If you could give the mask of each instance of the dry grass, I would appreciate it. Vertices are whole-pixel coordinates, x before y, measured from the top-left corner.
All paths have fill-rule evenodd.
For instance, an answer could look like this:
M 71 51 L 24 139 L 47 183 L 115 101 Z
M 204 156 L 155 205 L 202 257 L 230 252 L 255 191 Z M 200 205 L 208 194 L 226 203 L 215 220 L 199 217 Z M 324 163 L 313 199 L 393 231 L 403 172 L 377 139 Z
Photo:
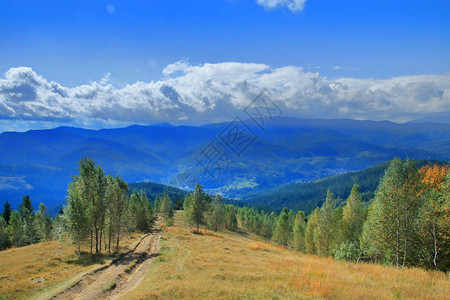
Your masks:
M 265 242 L 251 235 L 228 233 L 220 233 L 199 235 L 190 233 L 188 227 L 180 219 L 180 215 L 176 214 L 175 227 L 165 228 L 161 248 L 161 254 L 139 286 L 124 297 L 124 299 L 172 298 L 179 299 L 231 299 L 251 298 L 262 299 L 383 299 L 401 298 L 420 299 L 447 299 L 450 292 L 449 279 L 442 273 L 413 269 L 398 271 L 394 268 L 368 264 L 355 264 L 335 261 L 330 259 L 297 253 Z
M 10 299 L 39 297 L 46 298 L 53 294 L 52 292 L 63 287 L 69 283 L 75 280 L 83 274 L 96 268 L 108 262 L 112 257 L 102 255 L 91 258 L 89 255 L 84 255 L 79 261 L 76 254 L 76 248 L 67 244 L 56 241 L 52 241 L 19 248 L 15 248 L 0 252 L 0 299 Z M 121 251 L 127 251 L 138 240 L 139 234 L 135 234 L 123 241 Z

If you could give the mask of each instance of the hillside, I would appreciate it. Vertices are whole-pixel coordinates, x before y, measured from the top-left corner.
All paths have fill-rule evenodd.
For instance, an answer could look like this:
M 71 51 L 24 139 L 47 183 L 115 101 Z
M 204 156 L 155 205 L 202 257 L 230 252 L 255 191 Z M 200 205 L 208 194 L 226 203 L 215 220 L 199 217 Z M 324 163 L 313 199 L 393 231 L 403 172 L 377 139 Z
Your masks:
M 163 237 L 161 241 L 161 252 L 154 266 L 134 290 L 125 295 L 122 299 L 138 298 L 191 299 L 240 299 L 244 298 L 261 299 L 292 299 L 315 298 L 350 299 L 408 298 L 433 299 L 445 299 L 450 291 L 448 279 L 444 274 L 415 268 L 398 271 L 394 268 L 367 264 L 356 265 L 351 263 L 337 262 L 333 260 L 291 251 L 281 247 L 269 244 L 250 234 L 225 232 L 216 233 L 208 231 L 200 235 L 189 233 L 189 226 L 180 219 L 180 212 L 176 215 L 175 226 L 163 229 Z
M 73 297 L 92 291 L 93 298 L 116 297 L 123 299 L 163 298 L 168 299 L 218 299 L 245 298 L 266 299 L 270 298 L 291 299 L 316 298 L 350 299 L 410 298 L 421 299 L 445 299 L 450 292 L 449 279 L 442 273 L 414 268 L 400 270 L 390 267 L 362 263 L 356 264 L 336 261 L 332 259 L 298 253 L 266 242 L 251 234 L 226 232 L 215 233 L 210 231 L 194 234 L 190 232 L 189 227 L 182 219 L 182 212 L 176 212 L 174 227 L 163 227 L 159 252 L 143 257 L 140 251 L 145 251 L 148 247 L 139 247 L 143 236 L 136 235 L 124 242 L 124 249 L 135 249 L 113 264 L 106 256 L 104 261 L 74 261 L 75 249 L 55 241 L 0 252 L 0 298 L 29 298 L 35 297 L 48 298 L 56 294 L 58 298 Z M 138 261 L 138 266 L 127 271 L 134 261 Z
M 252 121 L 244 120 L 251 130 L 251 143 L 239 150 L 225 140 L 234 136 L 227 136 L 227 130 L 233 123 L 229 122 L 199 126 L 173 126 L 169 124 L 159 124 L 148 126 L 130 126 L 125 128 L 94 130 L 66 127 L 44 130 L 32 130 L 24 133 L 6 132 L 0 134 L 0 205 L 7 199 L 15 208 L 24 194 L 29 194 L 35 203 L 44 202 L 50 210 L 64 202 L 66 191 L 72 175 L 77 173 L 77 163 L 83 155 L 91 157 L 104 168 L 106 173 L 119 174 L 128 182 L 150 181 L 185 188 L 192 187 L 200 181 L 209 192 L 220 192 L 229 197 L 242 198 L 246 193 L 265 189 L 296 181 L 307 182 L 335 175 L 368 168 L 389 160 L 397 156 L 403 158 L 448 160 L 450 156 L 450 124 L 427 123 L 423 124 L 345 120 L 275 118 L 267 120 L 267 127 L 262 130 L 251 125 Z M 221 165 L 214 169 L 214 161 L 209 161 L 205 153 L 213 140 L 223 160 Z
M 276 188 L 247 194 L 243 201 L 247 205 L 258 206 L 267 210 L 273 210 L 278 211 L 285 207 L 295 210 L 303 210 L 307 215 L 316 207 L 320 207 L 325 199 L 328 188 L 332 191 L 335 196 L 345 201 L 349 195 L 353 185 L 358 184 L 361 190 L 363 201 L 368 201 L 374 197 L 374 193 L 386 169 L 389 165 L 389 161 L 375 166 L 367 169 L 329 177 L 311 182 L 303 183 L 289 183 Z M 419 160 L 415 162 L 418 168 L 424 165 L 436 163 L 441 164 L 445 164 L 445 162 Z

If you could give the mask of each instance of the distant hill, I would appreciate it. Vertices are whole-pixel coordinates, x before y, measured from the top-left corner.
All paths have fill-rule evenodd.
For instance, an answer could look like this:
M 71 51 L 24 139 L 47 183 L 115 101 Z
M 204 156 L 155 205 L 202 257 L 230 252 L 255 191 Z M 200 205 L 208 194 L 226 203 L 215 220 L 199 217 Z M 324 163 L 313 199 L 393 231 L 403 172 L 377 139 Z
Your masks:
M 228 197 L 238 199 L 249 193 L 273 188 L 291 182 L 310 182 L 318 179 L 368 168 L 397 157 L 417 159 L 433 159 L 445 161 L 450 160 L 450 124 L 432 123 L 419 124 L 348 120 L 281 118 L 266 119 L 264 128 L 257 127 L 251 120 L 243 120 L 239 130 L 230 122 L 197 126 L 173 126 L 169 124 L 157 124 L 149 126 L 130 126 L 125 128 L 94 130 L 66 127 L 44 130 L 32 130 L 24 133 L 6 132 L 0 134 L 0 206 L 7 199 L 16 207 L 23 195 L 29 194 L 34 203 L 44 202 L 48 207 L 56 207 L 64 202 L 68 185 L 72 175 L 78 174 L 77 163 L 83 155 L 91 157 L 109 173 L 119 175 L 129 182 L 156 182 L 185 189 L 191 188 L 197 183 L 201 183 L 208 192 L 221 193 Z M 235 134 L 243 130 L 248 134 L 243 137 Z M 220 166 L 216 169 L 218 158 L 222 159 Z M 252 142 L 246 144 L 249 136 Z
M 359 184 L 363 197 L 363 201 L 367 202 L 374 197 L 374 193 L 390 162 L 386 162 L 367 169 L 334 176 L 306 183 L 291 183 L 283 185 L 277 188 L 248 194 L 242 202 L 248 205 L 257 206 L 267 210 L 279 211 L 284 207 L 295 210 L 302 210 L 309 214 L 316 207 L 320 207 L 326 198 L 327 190 L 330 189 L 336 197 L 340 198 L 342 204 L 346 201 L 354 184 Z M 443 164 L 443 162 L 421 160 L 416 162 L 417 167 L 421 167 L 428 164 Z
M 139 182 L 137 183 L 130 183 L 129 185 L 130 193 L 132 193 L 134 189 L 139 190 L 137 191 L 143 190 L 146 194 L 147 197 L 153 200 L 157 197 L 163 196 L 165 191 L 166 191 L 173 202 L 179 199 L 184 199 L 188 192 L 177 188 L 157 183 L 149 182 Z

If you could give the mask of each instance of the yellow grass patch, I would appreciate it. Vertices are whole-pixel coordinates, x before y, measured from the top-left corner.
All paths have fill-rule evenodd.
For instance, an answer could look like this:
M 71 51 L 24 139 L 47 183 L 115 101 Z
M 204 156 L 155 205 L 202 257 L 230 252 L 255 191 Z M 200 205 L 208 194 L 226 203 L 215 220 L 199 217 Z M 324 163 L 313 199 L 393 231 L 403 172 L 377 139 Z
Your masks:
M 394 268 L 368 264 L 357 264 L 336 261 L 332 259 L 303 254 L 270 244 L 252 235 L 223 232 L 199 235 L 190 233 L 188 226 L 181 219 L 181 215 L 176 213 L 175 226 L 163 229 L 164 233 L 161 242 L 161 254 L 139 286 L 124 297 L 124 299 L 167 299 L 199 299 L 238 299 L 245 298 L 268 299 L 387 299 L 398 298 L 421 299 L 446 299 L 450 293 L 450 280 L 442 273 L 413 268 L 399 271 Z
M 92 259 L 85 255 L 79 262 L 76 252 L 76 247 L 56 241 L 51 241 L 18 248 L 9 249 L 4 251 L 0 251 L 0 299 L 7 299 L 28 298 L 40 295 L 44 298 L 50 297 L 53 291 L 63 287 L 66 283 L 86 272 L 99 267 L 103 264 L 107 263 L 112 257 L 104 256 L 98 256 Z M 123 240 L 121 252 L 126 251 L 139 239 L 140 234 L 134 234 L 130 237 Z M 81 250 L 88 251 L 87 247 Z

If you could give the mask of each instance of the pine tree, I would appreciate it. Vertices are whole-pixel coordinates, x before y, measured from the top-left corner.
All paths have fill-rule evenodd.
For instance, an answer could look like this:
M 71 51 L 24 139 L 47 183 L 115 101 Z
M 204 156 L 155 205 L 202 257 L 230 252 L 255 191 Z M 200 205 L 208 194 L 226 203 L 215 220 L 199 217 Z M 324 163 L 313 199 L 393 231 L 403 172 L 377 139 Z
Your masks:
M 172 208 L 172 202 L 167 192 L 168 191 L 165 191 L 162 199 L 160 211 L 164 217 L 166 221 L 166 224 L 168 221 L 168 214 L 169 212 Z
M 292 228 L 290 222 L 290 215 L 291 215 L 288 211 L 286 207 L 284 207 L 278 218 L 273 237 L 272 239 L 274 242 L 284 246 L 288 246 L 290 244 Z
M 219 194 L 213 199 L 215 200 L 211 203 L 211 207 L 209 215 L 209 223 L 211 228 L 216 232 L 221 229 L 222 229 L 224 221 L 224 207 L 222 198 Z
M 23 197 L 22 203 L 19 205 L 18 210 L 21 217 L 23 218 L 26 213 L 27 215 L 27 212 L 25 212 L 25 209 L 29 210 L 27 211 L 33 213 L 34 209 L 32 205 L 32 202 L 28 194 Z
M 293 229 L 293 239 L 292 244 L 294 249 L 298 251 L 305 251 L 305 238 L 306 228 L 305 215 L 303 211 L 298 211 L 297 215 L 296 213 Z
M 313 254 L 317 253 L 317 249 L 315 243 L 315 235 L 316 229 L 318 225 L 320 212 L 319 208 L 315 208 L 309 217 L 307 224 L 305 236 L 305 244 L 306 252 L 309 254 Z
M 207 196 L 205 192 L 204 193 L 203 188 L 201 185 L 197 184 L 194 190 L 194 192 L 192 198 L 192 202 L 190 206 L 189 207 L 189 218 L 196 227 L 197 232 L 199 232 L 199 226 L 202 225 L 206 224 L 205 221 L 205 213 L 207 209 Z
M 327 256 L 331 255 L 331 252 L 335 245 L 337 233 L 338 230 L 336 221 L 334 211 L 336 207 L 336 200 L 330 190 L 328 190 L 326 200 L 323 205 L 320 209 L 319 219 L 317 227 L 314 233 L 314 241 L 317 251 L 319 255 Z
M 236 207 L 232 205 L 225 205 L 225 228 L 231 231 L 237 231 L 238 227 L 238 225 L 236 213 Z
M 3 210 L 2 215 L 6 223 L 9 224 L 9 222 L 12 210 L 11 207 L 10 203 L 7 200 L 4 204 L 4 206 Z

